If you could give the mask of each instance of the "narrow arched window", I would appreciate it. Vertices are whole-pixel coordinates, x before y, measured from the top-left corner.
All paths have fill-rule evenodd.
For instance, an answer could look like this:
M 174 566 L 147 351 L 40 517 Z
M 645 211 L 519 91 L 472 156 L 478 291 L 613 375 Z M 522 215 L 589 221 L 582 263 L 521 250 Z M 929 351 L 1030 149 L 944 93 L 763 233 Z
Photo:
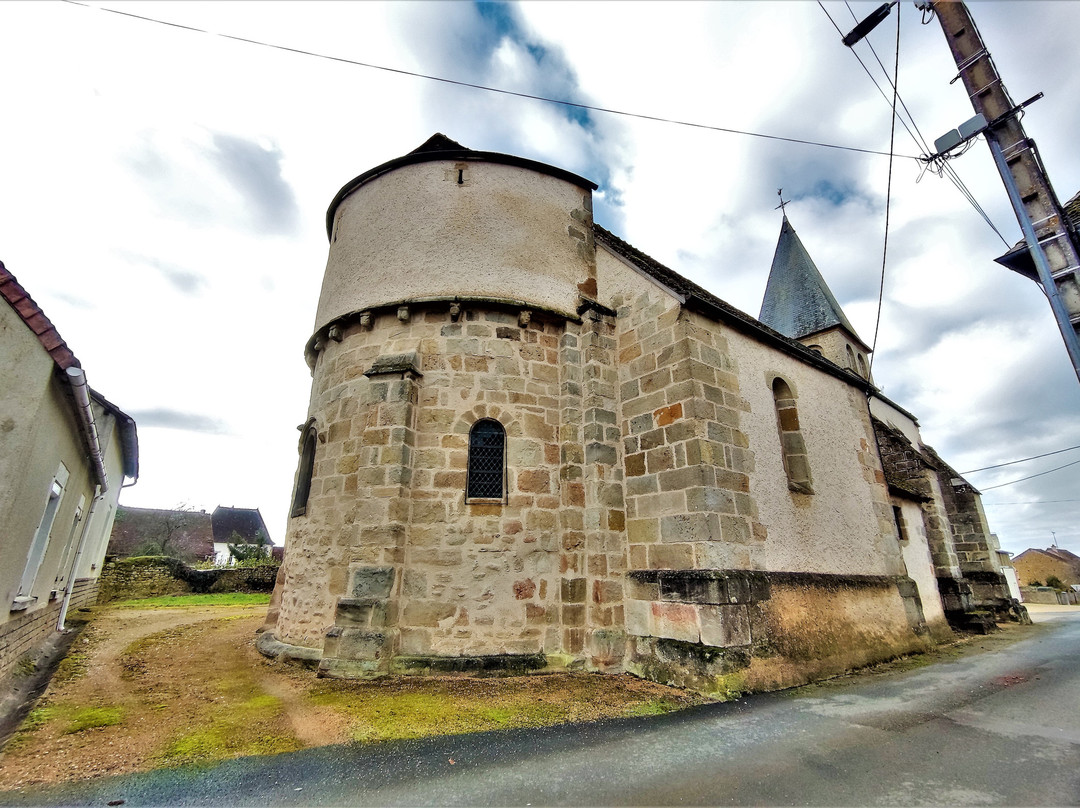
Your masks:
M 855 355 L 850 345 L 845 345 L 845 352 L 847 363 L 847 367 L 853 371 L 857 371 Z
M 475 423 L 470 432 L 466 498 L 472 499 L 503 499 L 505 492 L 505 457 L 506 435 L 503 426 L 497 421 L 490 419 L 483 419 Z
M 777 378 L 772 385 L 783 463 L 789 482 L 789 489 L 798 493 L 813 494 L 807 449 L 801 431 L 795 396 L 788 384 L 783 379 Z
M 314 424 L 306 430 L 303 442 L 297 479 L 292 508 L 290 516 L 295 517 L 305 514 L 312 481 L 316 443 L 317 439 Z

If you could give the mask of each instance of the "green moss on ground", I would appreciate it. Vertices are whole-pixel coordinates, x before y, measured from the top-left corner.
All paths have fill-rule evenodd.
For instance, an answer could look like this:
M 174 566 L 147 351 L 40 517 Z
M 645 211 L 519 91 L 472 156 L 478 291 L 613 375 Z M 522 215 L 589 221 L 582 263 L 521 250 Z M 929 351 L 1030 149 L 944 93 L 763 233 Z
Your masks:
M 277 728 L 284 711 L 281 699 L 263 692 L 255 682 L 242 682 L 219 680 L 215 688 L 228 706 L 201 711 L 197 728 L 182 732 L 170 739 L 155 758 L 162 765 L 202 764 L 236 756 L 277 754 L 303 748 L 303 744 L 290 733 L 283 733 Z
M 170 596 L 161 596 L 138 599 L 132 599 L 110 604 L 110 608 L 175 608 L 180 607 L 237 606 L 268 605 L 271 597 L 269 593 L 234 593 L 198 594 L 190 594 Z
M 120 707 L 110 706 L 108 707 L 87 707 L 74 710 L 69 722 L 63 731 L 64 734 L 71 734 L 95 728 L 113 726 L 121 723 L 123 719 L 123 711 Z
M 636 680 L 613 681 L 608 677 L 586 674 L 561 674 L 557 676 L 529 676 L 494 679 L 434 679 L 388 678 L 366 682 L 322 681 L 306 696 L 312 703 L 344 713 L 351 719 L 350 735 L 355 741 L 366 742 L 415 738 L 509 728 L 537 727 L 605 718 L 657 715 L 691 706 L 704 700 L 691 694 L 659 698 Z M 631 685 L 620 689 L 619 684 Z

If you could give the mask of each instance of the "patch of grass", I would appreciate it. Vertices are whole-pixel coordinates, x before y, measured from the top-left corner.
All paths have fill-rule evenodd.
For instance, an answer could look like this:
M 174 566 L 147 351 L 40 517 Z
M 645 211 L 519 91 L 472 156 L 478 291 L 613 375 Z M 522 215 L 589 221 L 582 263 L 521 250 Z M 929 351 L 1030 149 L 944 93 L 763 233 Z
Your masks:
M 167 745 L 158 758 L 161 764 L 171 766 L 191 764 L 206 764 L 229 757 L 255 755 L 269 755 L 298 750 L 302 746 L 296 738 L 268 733 L 252 735 L 245 733 L 237 733 L 229 721 L 183 734 L 175 738 Z
M 156 757 L 162 765 L 202 764 L 240 755 L 266 755 L 299 750 L 303 745 L 294 736 L 274 731 L 274 727 L 283 712 L 281 699 L 259 691 L 256 684 L 219 682 L 218 691 L 229 693 L 227 704 L 218 706 L 199 720 L 197 728 L 182 732 L 172 738 Z M 235 700 L 242 693 L 253 694 L 240 701 Z
M 660 715 L 680 709 L 686 705 L 680 705 L 669 700 L 661 698 L 662 699 L 653 699 L 642 703 L 629 706 L 623 714 L 628 717 L 640 717 Z
M 42 706 L 33 709 L 24 720 L 19 729 L 20 732 L 35 732 L 45 725 L 49 721 L 56 717 L 59 710 L 53 706 Z
M 89 729 L 116 725 L 121 723 L 123 719 L 123 710 L 118 707 L 88 707 L 77 710 L 72 717 L 69 724 L 64 730 L 63 734 L 71 734 Z
M 270 593 L 237 593 L 198 594 L 192 594 L 169 596 L 161 596 L 148 598 L 127 600 L 109 604 L 114 608 L 166 608 L 187 607 L 268 605 L 270 600 Z
M 29 745 L 34 735 L 50 721 L 57 717 L 58 712 L 57 708 L 49 706 L 39 706 L 30 711 L 19 727 L 2 748 L 5 753 L 15 752 Z
M 611 716 L 654 715 L 678 709 L 700 701 L 697 697 L 657 697 L 655 693 L 629 693 L 620 688 L 620 683 L 604 677 L 583 675 L 574 677 L 555 676 L 490 679 L 386 679 L 366 682 L 322 680 L 306 696 L 313 703 L 343 713 L 351 719 L 349 734 L 355 741 L 368 742 L 485 731 L 495 729 L 549 726 L 562 723 L 588 721 Z
M 89 659 L 89 653 L 83 651 L 71 652 L 59 663 L 51 681 L 58 685 L 85 676 Z

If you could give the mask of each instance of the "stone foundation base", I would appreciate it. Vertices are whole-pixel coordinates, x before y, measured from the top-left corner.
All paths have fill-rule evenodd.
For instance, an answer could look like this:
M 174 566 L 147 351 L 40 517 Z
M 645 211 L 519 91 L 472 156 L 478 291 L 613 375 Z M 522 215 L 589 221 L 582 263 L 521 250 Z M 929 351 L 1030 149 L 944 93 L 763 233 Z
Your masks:
M 258 634 L 255 645 L 257 650 L 265 656 L 280 661 L 292 661 L 304 663 L 318 663 L 323 655 L 320 649 L 288 644 L 277 640 L 273 630 L 262 628 Z

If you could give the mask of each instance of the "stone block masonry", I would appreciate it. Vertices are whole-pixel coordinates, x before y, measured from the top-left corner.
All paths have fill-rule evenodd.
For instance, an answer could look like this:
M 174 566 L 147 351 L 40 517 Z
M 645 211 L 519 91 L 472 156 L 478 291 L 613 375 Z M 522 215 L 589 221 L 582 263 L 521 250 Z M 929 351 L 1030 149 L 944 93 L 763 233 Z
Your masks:
M 739 429 L 740 413 L 749 407 L 740 395 L 737 369 L 727 353 L 726 339 L 721 329 L 706 324 L 671 299 L 658 293 L 645 293 L 630 301 L 619 302 L 619 357 L 620 407 L 625 473 L 626 522 L 630 569 L 751 569 L 763 566 L 762 549 L 767 530 L 757 521 L 757 508 L 749 492 L 754 460 L 747 436 Z

